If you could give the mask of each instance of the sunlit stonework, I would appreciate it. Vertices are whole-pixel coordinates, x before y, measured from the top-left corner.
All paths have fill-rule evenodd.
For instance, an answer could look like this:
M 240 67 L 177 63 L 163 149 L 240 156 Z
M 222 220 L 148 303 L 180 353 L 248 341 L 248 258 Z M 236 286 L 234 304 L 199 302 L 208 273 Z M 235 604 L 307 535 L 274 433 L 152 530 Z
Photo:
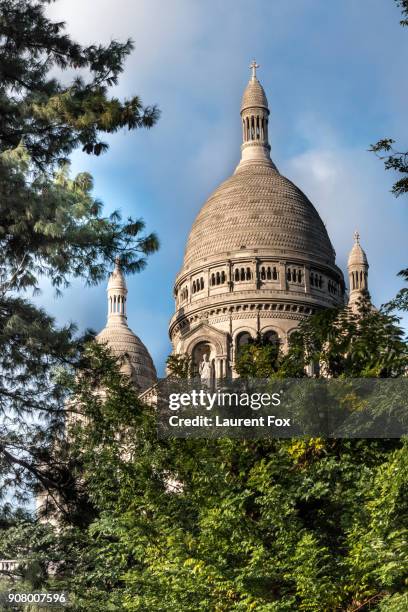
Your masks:
M 170 322 L 169 331 L 174 353 L 191 355 L 198 376 L 204 368 L 210 371 L 212 378 L 232 377 L 236 375 L 234 365 L 239 348 L 260 333 L 286 351 L 290 336 L 302 319 L 322 309 L 344 305 L 346 297 L 344 277 L 335 260 L 335 252 L 325 227 L 316 209 L 300 189 L 280 173 L 270 156 L 268 133 L 269 108 L 265 92 L 257 77 L 255 60 L 251 65 L 251 76 L 243 95 L 240 110 L 242 134 L 241 158 L 233 174 L 214 191 L 197 215 L 188 238 L 182 268 L 176 278 L 174 289 L 176 311 Z M 98 340 L 107 342 L 116 354 L 126 354 L 129 358 L 124 368 L 141 391 L 156 382 L 156 371 L 146 348 L 127 326 L 125 308 L 127 291 L 123 275 L 117 265 L 108 285 L 109 314 L 107 327 L 99 334 Z M 368 292 L 368 264 L 357 233 L 348 263 L 350 287 L 350 305 L 354 310 L 359 297 Z
M 98 342 L 107 344 L 114 355 L 123 357 L 122 372 L 129 376 L 139 391 L 143 391 L 155 383 L 157 378 L 155 366 L 147 349 L 143 343 L 128 326 L 126 313 L 127 291 L 126 282 L 118 261 L 109 279 L 107 290 L 108 308 L 107 325 L 97 336 Z

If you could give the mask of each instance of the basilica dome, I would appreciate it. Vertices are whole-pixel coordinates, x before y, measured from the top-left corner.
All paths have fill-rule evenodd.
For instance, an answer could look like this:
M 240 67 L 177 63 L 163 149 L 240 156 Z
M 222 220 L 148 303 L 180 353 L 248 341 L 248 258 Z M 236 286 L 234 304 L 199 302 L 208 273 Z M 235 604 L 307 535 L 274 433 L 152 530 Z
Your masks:
M 237 168 L 236 172 L 216 189 L 200 211 L 193 225 L 188 240 L 184 260 L 184 268 L 192 268 L 206 258 L 247 249 L 276 255 L 289 254 L 300 256 L 306 256 L 329 263 L 334 264 L 335 254 L 325 227 L 313 205 L 297 186 L 278 172 L 274 164 L 262 161 L 243 164 Z
M 240 115 L 242 134 L 241 158 L 233 174 L 218 186 L 199 211 L 188 237 L 182 267 L 176 278 L 174 289 L 176 311 L 170 322 L 169 333 L 176 354 L 189 354 L 196 366 L 204 360 L 212 362 L 215 377 L 235 375 L 234 364 L 242 344 L 260 334 L 287 349 L 290 336 L 301 320 L 319 310 L 344 305 L 345 278 L 335 262 L 335 252 L 325 227 L 316 209 L 303 192 L 288 179 L 281 175 L 271 158 L 268 134 L 269 112 L 267 97 L 256 73 L 257 65 L 254 61 L 251 66 L 252 74 L 241 100 Z
M 126 311 L 127 291 L 125 278 L 118 261 L 115 268 L 110 276 L 107 289 L 108 299 L 108 315 L 106 327 L 95 338 L 100 343 L 105 343 L 115 355 L 122 358 L 121 372 L 129 377 L 135 385 L 137 389 L 141 392 L 152 386 L 158 379 L 153 361 L 145 345 L 135 333 L 128 327 Z

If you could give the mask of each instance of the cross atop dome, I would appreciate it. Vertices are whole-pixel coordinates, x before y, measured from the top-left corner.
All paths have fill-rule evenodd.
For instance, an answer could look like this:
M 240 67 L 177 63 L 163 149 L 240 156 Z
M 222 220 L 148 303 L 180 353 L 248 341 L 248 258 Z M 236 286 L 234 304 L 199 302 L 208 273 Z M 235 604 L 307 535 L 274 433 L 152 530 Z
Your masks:
M 360 244 L 360 235 L 358 231 L 356 230 L 354 233 L 354 240 L 356 244 Z
M 261 66 L 257 64 L 255 58 L 250 65 L 249 67 L 251 70 L 252 71 L 251 76 L 254 81 L 256 78 L 256 70 Z

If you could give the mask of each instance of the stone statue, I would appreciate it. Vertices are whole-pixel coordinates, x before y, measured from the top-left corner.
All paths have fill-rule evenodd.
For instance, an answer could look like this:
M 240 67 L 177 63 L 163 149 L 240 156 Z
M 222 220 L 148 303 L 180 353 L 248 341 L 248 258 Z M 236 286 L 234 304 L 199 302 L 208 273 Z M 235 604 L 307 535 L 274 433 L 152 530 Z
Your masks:
M 199 372 L 201 380 L 205 381 L 209 381 L 211 378 L 212 370 L 208 355 L 204 354 L 199 366 Z

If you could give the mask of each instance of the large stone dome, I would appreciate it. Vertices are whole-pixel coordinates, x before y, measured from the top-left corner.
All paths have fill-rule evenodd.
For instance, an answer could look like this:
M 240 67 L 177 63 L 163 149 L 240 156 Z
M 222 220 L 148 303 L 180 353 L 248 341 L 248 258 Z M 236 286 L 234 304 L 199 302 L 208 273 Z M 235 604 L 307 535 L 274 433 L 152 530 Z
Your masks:
M 335 253 L 324 225 L 316 209 L 302 191 L 280 173 L 271 159 L 268 135 L 269 111 L 266 95 L 256 76 L 257 63 L 251 63 L 252 74 L 243 96 L 240 110 L 242 134 L 241 159 L 234 173 L 213 192 L 199 212 L 193 224 L 187 243 L 182 268 L 176 279 L 174 289 L 176 311 L 170 322 L 169 331 L 175 354 L 189 354 L 197 370 L 204 359 L 212 364 L 214 377 L 235 376 L 235 361 L 242 345 L 259 334 L 287 349 L 291 334 L 301 320 L 319 310 L 344 304 L 344 277 L 335 262 Z
M 188 240 L 184 260 L 184 268 L 192 268 L 206 258 L 247 249 L 278 255 L 302 255 L 333 264 L 335 260 L 335 254 L 325 227 L 313 205 L 298 187 L 279 173 L 273 164 L 259 161 L 245 164 L 238 167 L 237 171 L 214 191 L 200 211 L 193 225 Z

